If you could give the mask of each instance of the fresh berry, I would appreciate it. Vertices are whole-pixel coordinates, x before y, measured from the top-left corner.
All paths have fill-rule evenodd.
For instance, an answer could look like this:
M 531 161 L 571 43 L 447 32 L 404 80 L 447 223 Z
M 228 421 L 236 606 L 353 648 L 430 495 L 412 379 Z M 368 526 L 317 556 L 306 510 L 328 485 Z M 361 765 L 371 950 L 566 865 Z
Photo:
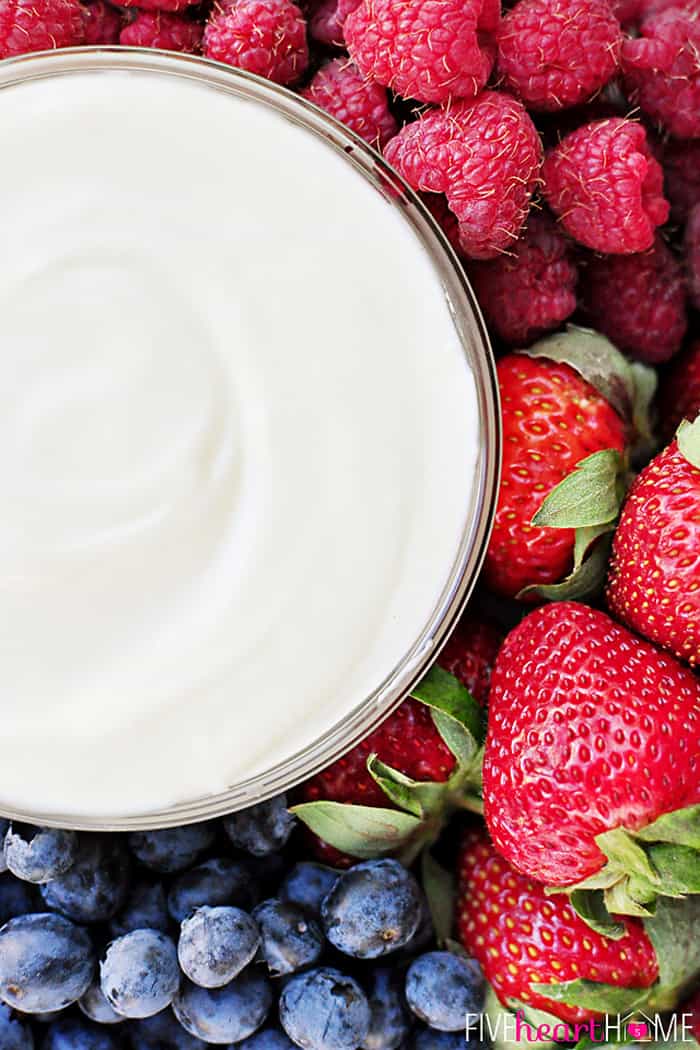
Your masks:
M 626 39 L 622 49 L 622 63 L 625 90 L 633 104 L 638 105 L 645 114 L 662 125 L 672 135 L 681 139 L 700 138 L 700 12 L 694 0 L 679 1 L 678 5 L 665 10 L 653 11 L 641 21 L 640 35 Z
M 474 98 L 485 85 L 493 67 L 496 49 L 494 35 L 498 27 L 500 14 L 500 0 L 442 0 L 438 3 L 427 3 L 422 0 L 362 0 L 361 4 L 344 20 L 344 36 L 351 56 L 364 76 L 374 79 L 401 96 L 423 102 L 440 104 L 453 99 Z
M 484 997 L 484 979 L 478 963 L 446 951 L 433 951 L 420 956 L 412 962 L 407 972 L 405 989 L 407 1002 L 413 1013 L 432 1028 L 443 1031 L 464 1031 L 466 1017 L 481 1013 Z
M 171 13 L 178 13 L 186 10 L 198 2 L 198 0 L 137 0 L 120 0 L 120 6 L 127 8 L 137 8 L 144 11 L 163 11 Z
M 452 248 L 458 257 L 463 254 L 459 233 L 459 223 L 456 216 L 450 209 L 446 196 L 444 194 L 422 193 L 422 198 L 425 205 L 443 232 Z
M 362 76 L 355 65 L 347 59 L 337 58 L 328 62 L 319 69 L 302 95 L 343 123 L 367 142 L 382 149 L 397 132 L 399 126 L 389 108 L 387 92 L 382 86 Z
M 487 707 L 492 668 L 503 640 L 503 632 L 488 619 L 480 618 L 474 612 L 465 614 L 457 625 L 438 657 L 438 666 L 453 675 L 465 686 L 481 707 Z
M 301 861 L 292 868 L 283 881 L 280 887 L 280 898 L 296 905 L 312 916 L 319 916 L 322 902 L 332 888 L 339 874 L 337 870 L 309 861 Z
M 266 1028 L 256 1033 L 245 1040 L 238 1045 L 238 1050 L 295 1050 L 295 1045 L 284 1032 L 276 1028 Z
M 255 857 L 264 857 L 281 849 L 287 842 L 295 826 L 295 818 L 288 812 L 286 795 L 282 795 L 239 811 L 225 818 L 223 822 L 224 828 L 233 845 Z
M 444 109 L 430 111 L 413 123 L 406 126 L 387 146 L 385 156 L 415 189 L 435 193 L 444 193 L 460 224 L 460 241 L 465 254 L 475 258 L 490 258 L 511 247 L 525 223 L 532 194 L 539 178 L 542 149 L 538 134 L 522 104 L 507 95 L 486 90 L 473 102 L 457 102 Z
M 309 34 L 317 42 L 329 47 L 345 47 L 344 32 L 344 25 L 346 17 L 359 6 L 362 0 L 323 0 L 312 13 L 309 20 Z
M 691 302 L 696 309 L 700 311 L 700 203 L 694 207 L 689 216 L 685 232 L 685 256 L 688 291 Z
M 513 345 L 525 346 L 542 334 L 557 327 L 576 310 L 576 287 L 578 275 L 571 244 L 551 217 L 544 213 L 531 213 L 526 230 L 508 253 L 496 259 L 473 263 L 468 270 L 480 304 L 491 327 L 504 341 Z
M 190 1034 L 208 1043 L 237 1043 L 253 1034 L 264 1022 L 272 1005 L 272 990 L 270 984 L 256 968 L 251 967 L 220 989 L 203 989 L 187 980 L 183 981 L 173 1004 L 174 1013 L 181 1024 Z
M 146 867 L 154 871 L 166 874 L 172 874 L 189 868 L 197 859 L 202 852 L 212 845 L 215 837 L 215 827 L 207 822 L 185 826 L 153 831 L 136 832 L 129 834 L 129 847 L 136 858 Z
M 694 341 L 674 360 L 672 365 L 663 376 L 659 390 L 659 417 L 661 435 L 667 445 L 672 441 L 679 425 L 683 419 L 691 421 L 700 413 L 700 339 Z
M 638 633 L 694 665 L 700 663 L 700 420 L 699 420 L 654 459 L 636 478 L 624 506 L 614 538 L 607 592 L 608 602 L 613 614 Z
M 271 897 L 256 907 L 253 912 L 253 917 L 260 930 L 260 959 L 266 964 L 271 977 L 284 976 L 317 963 L 324 949 L 324 938 L 319 924 L 296 905 Z
M 685 283 L 681 266 L 661 237 L 657 235 L 652 248 L 645 252 L 631 255 L 592 256 L 583 272 L 583 298 L 586 310 L 594 327 L 603 333 L 621 350 L 647 363 L 654 364 L 666 361 L 680 349 L 687 326 L 685 303 Z
M 109 924 L 111 936 L 115 938 L 138 929 L 152 929 L 167 933 L 170 926 L 165 890 L 161 882 L 151 883 L 138 881 L 133 884 L 122 907 Z
M 0 929 L 0 996 L 6 1004 L 25 1013 L 35 1014 L 60 1010 L 78 1000 L 85 992 L 90 984 L 94 966 L 92 944 L 87 932 L 61 916 L 43 913 L 34 913 L 13 918 Z
M 326 935 L 331 944 L 347 955 L 362 959 L 375 958 L 394 951 L 409 942 L 416 932 L 421 918 L 422 893 L 414 878 L 398 861 L 391 859 L 367 860 L 341 874 L 323 903 L 321 915 Z
M 45 883 L 68 871 L 78 857 L 78 838 L 75 832 L 58 829 L 44 828 L 36 828 L 28 825 L 12 824 L 6 834 L 3 845 L 6 866 L 17 878 L 34 883 Z
M 0 0 L 0 59 L 38 51 L 81 45 L 85 39 L 85 29 L 81 4 L 76 0 Z
M 42 1050 L 122 1050 L 123 1044 L 121 1039 L 112 1031 L 102 1028 L 83 1019 L 71 1017 L 67 1018 L 61 1017 L 49 1024 L 44 1041 L 42 1045 Z
M 82 15 L 84 24 L 85 44 L 90 45 L 119 44 L 123 22 L 123 16 L 119 10 L 103 0 L 92 0 L 92 2 L 82 4 Z
M 34 1041 L 30 1028 L 20 1020 L 14 1017 L 8 1006 L 0 1003 L 0 1046 L 5 1050 L 34 1050 Z
M 102 992 L 100 981 L 96 976 L 78 1003 L 79 1009 L 89 1019 L 100 1025 L 110 1025 L 123 1023 L 124 1018 L 114 1010 Z
M 366 997 L 355 980 L 330 967 L 324 967 L 294 976 L 285 984 L 280 997 L 280 1022 L 294 1043 L 309 1050 L 352 1050 L 363 1045 L 370 1026 L 370 1008 Z
M 528 587 L 554 584 L 565 578 L 572 568 L 575 536 L 573 529 L 536 526 L 531 523 L 545 499 L 562 480 L 571 474 L 579 463 L 594 453 L 610 449 L 623 453 L 626 442 L 626 429 L 622 419 L 601 393 L 571 367 L 542 357 L 533 358 L 522 354 L 509 354 L 498 361 L 497 368 L 501 402 L 503 434 L 502 476 L 495 521 L 484 566 L 486 583 L 497 592 L 512 598 Z M 546 340 L 541 347 L 546 354 Z
M 254 958 L 260 944 L 260 932 L 256 923 L 246 912 L 233 906 L 201 907 L 182 923 L 178 946 L 178 957 L 182 970 L 191 981 L 203 988 L 220 988 L 238 975 Z
M 689 670 L 594 609 L 571 602 L 557 602 L 532 612 L 509 634 L 501 650 L 493 673 L 483 774 L 485 816 L 496 847 L 519 871 L 550 886 L 571 886 L 600 871 L 607 861 L 595 837 L 619 827 L 633 831 L 650 826 L 662 815 L 676 810 L 697 782 L 700 765 L 700 684 Z
M 670 140 L 665 146 L 663 154 L 663 163 L 666 195 L 670 201 L 672 218 L 677 222 L 684 223 L 693 207 L 700 202 L 700 141 L 680 141 Z
M 129 1023 L 129 1034 L 132 1050 L 208 1050 L 209 1044 L 195 1037 L 185 1030 L 176 1018 L 171 1010 L 165 1010 L 150 1018 L 140 1020 Z
M 173 941 L 160 931 L 140 929 L 120 937 L 111 943 L 100 966 L 101 989 L 105 997 L 114 1010 L 122 1016 L 129 1018 L 146 1018 L 156 1014 L 170 1005 L 177 990 L 180 977 L 177 952 Z
M 142 11 L 137 14 L 136 18 L 124 27 L 121 31 L 119 43 L 125 46 L 149 47 L 187 53 L 198 53 L 201 49 L 203 30 L 200 24 L 178 14 L 164 11 Z
M 81 838 L 79 851 L 76 860 L 67 872 L 41 887 L 41 894 L 46 906 L 80 923 L 104 922 L 113 918 L 124 902 L 128 890 L 130 870 L 129 860 L 121 838 L 115 835 L 110 836 L 86 835 Z
M 38 894 L 33 886 L 19 880 L 10 874 L 0 874 L 0 928 L 11 918 L 40 910 L 37 905 Z
M 305 19 L 300 9 L 290 0 L 239 0 L 234 4 L 213 10 L 204 32 L 204 53 L 208 57 L 245 70 L 284 85 L 294 84 L 305 74 L 309 60 Z
M 663 172 L 657 160 L 652 156 L 644 128 L 638 123 L 622 118 L 611 118 L 584 125 L 566 136 L 547 156 L 543 169 L 545 197 L 566 231 L 579 242 L 594 250 L 606 253 L 625 254 L 646 251 L 653 244 L 655 228 L 665 222 L 669 213 L 669 205 L 663 196 Z
M 532 984 L 560 983 L 580 979 L 612 984 L 620 988 L 648 988 L 658 975 L 658 964 L 652 945 L 639 921 L 624 919 L 624 936 L 614 941 L 592 930 L 574 911 L 565 895 L 547 895 L 545 887 L 520 874 L 497 853 L 483 832 L 471 832 L 466 835 L 460 856 L 457 916 L 459 937 L 464 946 L 480 963 L 501 1002 L 506 1005 L 513 1001 L 544 1010 L 566 1021 L 577 1022 L 596 1015 L 596 1011 L 567 1006 L 533 990 Z
M 168 912 L 176 922 L 181 923 L 199 907 L 231 904 L 244 909 L 251 907 L 259 900 L 250 871 L 244 863 L 226 858 L 213 858 L 182 874 L 173 882 L 167 897 Z
M 614 76 L 618 66 L 622 35 L 618 20 L 611 12 L 608 0 L 521 0 L 503 19 L 498 36 L 498 70 L 506 88 L 518 95 L 529 109 L 545 111 L 557 110 L 586 102 Z
M 363 1050 L 395 1050 L 404 1045 L 410 1031 L 411 1023 L 405 1005 L 401 978 L 394 968 L 378 968 L 373 971 L 371 986 L 368 999 L 370 1010 L 370 1027 L 363 1043 Z
M 408 1045 L 411 1050 L 483 1050 L 485 1044 L 476 1037 L 465 1041 L 465 1032 L 442 1032 L 424 1025 L 420 1025 L 414 1031 Z

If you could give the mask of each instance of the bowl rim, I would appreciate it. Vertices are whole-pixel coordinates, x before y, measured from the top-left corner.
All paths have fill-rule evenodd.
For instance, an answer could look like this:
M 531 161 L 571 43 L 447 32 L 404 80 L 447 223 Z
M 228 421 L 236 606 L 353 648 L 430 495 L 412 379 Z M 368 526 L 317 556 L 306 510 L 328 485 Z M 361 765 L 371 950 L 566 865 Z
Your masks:
M 401 210 L 429 255 L 441 281 L 451 315 L 474 380 L 478 405 L 480 445 L 476 465 L 476 482 L 460 545 L 445 587 L 419 638 L 395 669 L 373 691 L 315 741 L 276 765 L 221 792 L 178 803 L 156 812 L 102 818 L 71 813 L 40 813 L 0 804 L 0 813 L 6 818 L 42 825 L 90 831 L 139 831 L 172 827 L 211 819 L 266 800 L 291 789 L 342 756 L 377 727 L 411 691 L 435 659 L 456 624 L 473 591 L 485 554 L 495 515 L 499 481 L 502 442 L 499 393 L 494 358 L 486 326 L 473 291 L 455 251 L 422 200 L 370 145 L 314 104 L 284 87 L 247 72 L 205 58 L 146 48 L 98 45 L 26 54 L 0 62 L 0 90 L 37 80 L 72 74 L 122 71 L 142 72 L 181 77 L 273 108 L 278 114 L 324 140 L 358 170 L 389 202 Z

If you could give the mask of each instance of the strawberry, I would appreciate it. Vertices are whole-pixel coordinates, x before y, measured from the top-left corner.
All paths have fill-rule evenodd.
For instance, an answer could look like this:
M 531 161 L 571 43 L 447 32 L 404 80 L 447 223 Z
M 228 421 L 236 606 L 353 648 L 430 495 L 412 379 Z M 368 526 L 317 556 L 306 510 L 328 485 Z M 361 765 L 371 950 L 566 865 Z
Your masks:
M 685 1018 L 685 1027 L 694 1037 L 700 1043 L 700 988 L 679 1008 L 679 1014 Z
M 503 437 L 502 476 L 495 522 L 485 561 L 486 584 L 502 595 L 529 598 L 580 597 L 592 590 L 603 572 L 600 554 L 593 574 L 591 545 L 614 526 L 623 491 L 621 482 L 626 470 L 625 458 L 636 387 L 630 366 L 607 340 L 583 329 L 572 329 L 540 341 L 528 351 L 509 354 L 499 360 L 497 367 L 502 409 Z
M 700 410 L 700 339 L 696 339 L 675 359 L 662 380 L 659 391 L 659 410 L 661 434 L 666 444 L 670 443 L 683 419 L 693 420 Z
M 595 931 L 578 916 L 565 896 L 548 896 L 542 885 L 517 872 L 496 851 L 483 831 L 470 831 L 464 838 L 460 852 L 457 921 L 459 939 L 466 950 L 477 959 L 501 1002 L 508 1006 L 515 1002 L 544 1010 L 565 1021 L 580 1022 L 603 1013 L 605 1009 L 586 1008 L 555 1001 L 534 986 L 588 980 L 624 989 L 647 989 L 657 980 L 659 968 L 654 948 L 639 920 L 624 918 L 616 940 Z
M 389 803 L 404 804 L 406 795 L 391 793 L 394 774 L 402 781 L 434 788 L 445 784 L 445 790 L 434 790 L 430 816 L 436 817 L 448 800 L 450 779 L 461 775 L 458 759 L 446 741 L 454 742 L 436 714 L 435 704 L 442 701 L 419 690 L 406 700 L 373 732 L 343 757 L 304 783 L 299 790 L 300 805 L 295 811 L 314 830 L 318 830 L 314 816 L 325 811 L 317 807 L 325 803 L 342 804 L 334 808 L 333 845 L 314 834 L 312 843 L 315 854 L 327 863 L 346 866 L 353 861 L 351 857 L 335 848 L 340 840 L 346 841 L 342 826 L 344 816 L 357 814 L 360 809 L 371 807 L 382 813 Z M 503 636 L 491 623 L 465 616 L 445 646 L 430 680 L 437 678 L 437 688 L 453 692 L 459 703 L 486 705 L 491 669 Z M 472 728 L 477 736 L 481 719 L 474 705 Z M 375 840 L 363 853 L 382 852 Z M 478 766 L 475 748 L 473 757 L 475 771 Z
M 484 811 L 497 850 L 521 872 L 551 886 L 583 890 L 604 890 L 608 911 L 646 915 L 658 896 L 700 892 L 700 810 L 698 792 L 700 768 L 700 683 L 690 670 L 594 609 L 570 601 L 541 607 L 526 617 L 507 637 L 497 659 L 491 685 L 488 728 L 483 767 Z
M 608 604 L 614 614 L 635 631 L 693 665 L 700 663 L 700 418 L 699 414 L 695 423 L 682 423 L 675 440 L 652 461 L 636 478 L 624 507 L 614 539 L 607 589 Z

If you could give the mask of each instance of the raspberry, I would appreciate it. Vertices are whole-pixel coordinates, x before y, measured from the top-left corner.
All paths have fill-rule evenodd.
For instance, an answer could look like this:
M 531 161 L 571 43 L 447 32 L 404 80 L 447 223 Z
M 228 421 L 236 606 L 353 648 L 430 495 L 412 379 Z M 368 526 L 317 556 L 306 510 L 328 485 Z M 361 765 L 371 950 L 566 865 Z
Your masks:
M 669 140 L 663 153 L 663 163 L 666 194 L 671 203 L 672 218 L 684 224 L 690 211 L 696 204 L 700 204 L 700 141 L 681 141 Z
M 552 111 L 584 103 L 612 78 L 618 66 L 622 35 L 618 21 L 612 14 L 607 0 L 522 0 L 504 17 L 498 36 L 498 69 L 506 87 L 518 95 L 531 110 Z
M 513 254 L 504 255 L 494 260 L 472 264 L 469 271 L 479 302 L 492 328 L 505 342 L 516 345 L 526 345 L 545 332 L 555 328 L 575 311 L 576 305 L 575 289 L 578 276 L 570 244 L 549 215 L 531 213 L 526 231 L 513 248 Z
M 82 12 L 85 36 L 85 44 L 89 45 L 112 44 L 118 44 L 123 23 L 122 13 L 103 0 L 96 0 L 91 3 L 82 5 Z
M 669 213 L 669 206 L 663 195 L 663 172 L 651 153 L 644 129 L 640 124 L 621 118 L 611 118 L 584 125 L 564 138 L 560 144 L 548 153 L 543 169 L 545 197 L 567 232 L 581 243 L 597 251 L 623 254 L 644 251 L 652 246 L 655 227 L 665 222 Z
M 361 4 L 345 20 L 344 34 L 349 52 L 363 74 L 373 78 L 402 96 L 430 103 L 442 103 L 451 98 L 474 98 L 486 84 L 495 60 L 495 35 L 500 19 L 500 0 L 362 0 Z
M 446 197 L 442 194 L 423 193 L 422 198 L 424 203 L 439 226 L 456 254 L 460 256 L 462 252 L 459 236 L 459 224 L 456 217 L 449 207 Z
M 625 88 L 631 102 L 639 106 L 644 113 L 661 124 L 674 136 L 682 139 L 700 137 L 700 10 L 694 0 L 690 0 L 685 7 L 681 5 L 649 14 L 641 23 L 641 36 L 624 41 L 622 52 L 622 64 Z
M 682 419 L 694 420 L 700 410 L 700 338 L 693 342 L 675 359 L 663 378 L 660 386 L 658 399 L 661 436 L 665 444 L 671 442 Z
M 232 65 L 284 85 L 294 83 L 302 77 L 307 68 L 309 59 L 306 35 L 306 22 L 300 9 L 290 0 L 239 0 L 235 4 L 213 12 L 204 32 L 204 52 L 207 57 Z
M 542 157 L 542 146 L 532 121 L 520 102 L 504 94 L 486 90 L 476 100 L 457 102 L 444 109 L 429 111 L 418 120 L 404 127 L 386 148 L 385 156 L 416 190 L 446 194 L 450 208 L 459 220 L 460 242 L 464 253 L 475 258 L 490 258 L 509 247 L 520 232 L 528 213 L 531 197 L 538 180 Z
M 0 59 L 33 52 L 83 44 L 86 36 L 81 6 L 78 0 L 0 0 Z
M 139 12 L 135 20 L 123 29 L 120 36 L 121 45 L 149 47 L 188 53 L 198 53 L 201 48 L 203 30 L 201 25 L 180 15 L 162 11 L 152 12 Z
M 700 311 L 700 205 L 696 205 L 690 213 L 685 233 L 685 241 L 686 269 L 687 275 L 689 296 L 694 307 Z
M 625 256 L 612 256 L 592 258 L 583 276 L 584 287 L 583 300 L 594 326 L 603 333 L 619 348 L 648 363 L 656 364 L 667 360 L 679 351 L 686 330 L 685 291 L 682 268 L 661 237 L 657 236 L 652 249 L 644 253 Z
M 398 132 L 398 125 L 388 106 L 387 92 L 383 87 L 364 78 L 349 60 L 340 58 L 330 61 L 320 68 L 302 94 L 306 98 L 325 110 L 368 142 L 381 148 Z
M 199 2 L 199 0 L 120 0 L 120 6 L 127 8 L 137 7 L 141 10 L 150 11 L 156 11 L 161 10 L 173 13 L 184 11 L 189 7 Z
M 314 11 L 309 20 L 309 32 L 312 38 L 323 45 L 331 47 L 345 47 L 344 24 L 348 15 L 358 7 L 361 0 L 323 0 L 319 7 Z

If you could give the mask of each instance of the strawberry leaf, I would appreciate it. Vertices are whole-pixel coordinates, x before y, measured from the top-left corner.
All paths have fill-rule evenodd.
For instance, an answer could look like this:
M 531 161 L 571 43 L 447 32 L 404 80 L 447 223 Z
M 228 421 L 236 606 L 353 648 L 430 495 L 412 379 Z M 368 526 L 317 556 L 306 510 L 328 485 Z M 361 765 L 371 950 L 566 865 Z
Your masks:
M 567 1005 L 610 1014 L 626 1014 L 647 1003 L 649 996 L 649 989 L 625 988 L 583 979 L 578 979 L 558 984 L 534 983 L 529 986 L 533 991 L 550 999 Z
M 662 880 L 664 895 L 671 897 L 700 893 L 700 853 L 696 850 L 686 846 L 681 846 L 674 844 L 655 844 L 649 847 L 649 855 L 655 869 Z
M 676 436 L 679 449 L 687 461 L 696 468 L 700 469 L 700 413 L 692 423 L 685 420 L 680 424 Z
M 624 459 L 616 449 L 607 449 L 592 454 L 580 461 L 574 468 L 547 496 L 532 520 L 534 526 L 557 528 L 581 528 L 608 525 L 617 518 L 624 493 L 624 485 L 620 482 L 625 470 Z
M 636 839 L 643 842 L 655 842 L 670 843 L 687 846 L 700 850 L 700 805 L 695 805 L 666 814 L 659 818 L 653 823 L 634 833 Z
M 365 859 L 396 852 L 406 845 L 421 826 L 421 820 L 414 815 L 397 810 L 353 805 L 326 801 L 320 801 L 293 806 L 290 810 L 313 832 L 330 845 L 352 856 Z
M 410 778 L 382 762 L 376 755 L 371 755 L 366 763 L 368 771 L 387 797 L 397 806 L 422 819 L 432 813 L 439 812 L 445 805 L 447 790 L 446 784 L 430 782 L 421 783 Z
M 575 600 L 587 600 L 595 596 L 601 589 L 605 578 L 610 546 L 610 536 L 605 536 L 595 544 L 586 558 L 560 583 L 548 585 L 532 585 L 522 589 L 516 597 L 522 599 L 533 597 L 552 601 Z M 611 530 L 605 528 L 606 534 Z
M 630 834 L 623 828 L 617 828 L 598 835 L 595 840 L 598 846 L 608 859 L 611 868 L 625 875 L 635 875 L 654 886 L 660 886 L 660 879 L 658 874 L 654 869 L 644 849 L 636 843 Z
M 451 936 L 453 923 L 456 891 L 455 881 L 451 873 L 440 865 L 434 858 L 427 848 L 422 855 L 422 882 L 424 891 L 426 895 L 436 937 L 439 944 L 444 945 Z
M 435 712 L 447 716 L 468 732 L 478 744 L 483 743 L 483 727 L 481 709 L 469 691 L 454 675 L 435 665 L 430 670 L 412 691 L 411 696 L 429 707 Z
M 661 1011 L 673 1009 L 696 983 L 700 974 L 700 897 L 689 897 L 683 900 L 659 898 L 654 916 L 644 920 L 645 930 L 654 947 L 659 968 L 659 978 L 652 990 L 650 1005 L 655 1009 Z
M 591 929 L 607 938 L 615 940 L 622 938 L 626 933 L 624 925 L 614 920 L 606 908 L 602 890 L 575 890 L 570 896 L 570 902 L 576 912 Z
M 647 464 L 653 455 L 657 445 L 653 432 L 651 422 L 651 408 L 658 386 L 658 376 L 655 368 L 633 360 L 629 365 L 635 388 L 633 412 L 633 422 L 636 439 L 631 454 L 633 465 L 641 467 Z

